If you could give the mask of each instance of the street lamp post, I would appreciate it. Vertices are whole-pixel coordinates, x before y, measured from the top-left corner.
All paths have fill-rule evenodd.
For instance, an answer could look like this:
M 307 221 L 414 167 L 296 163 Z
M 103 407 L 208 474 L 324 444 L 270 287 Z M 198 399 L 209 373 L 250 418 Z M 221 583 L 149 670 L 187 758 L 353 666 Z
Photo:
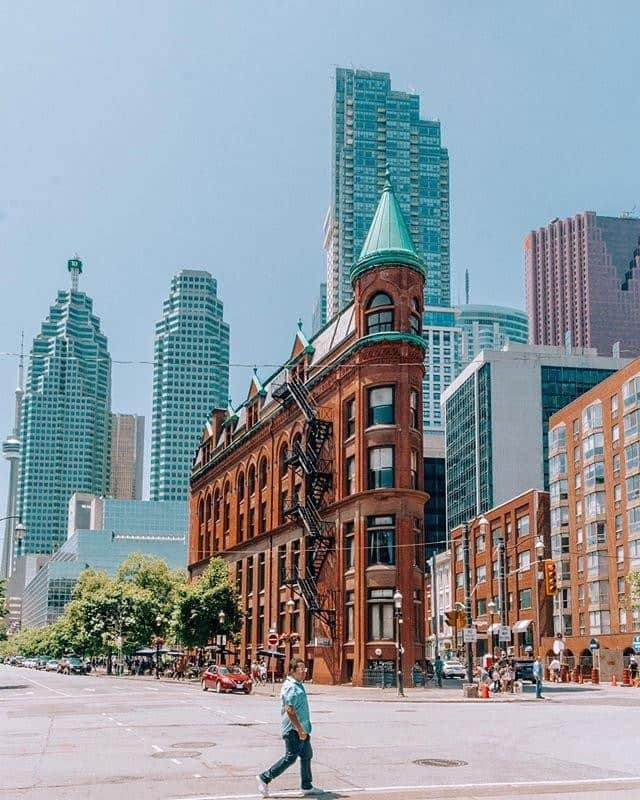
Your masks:
M 467 630 L 471 630 L 472 626 L 471 592 L 470 569 L 470 527 L 473 521 L 464 524 L 463 533 L 463 556 L 465 605 L 466 626 Z M 473 684 L 473 647 L 471 639 L 467 636 L 466 649 L 466 657 L 467 679 L 468 684 Z M 489 524 L 485 517 L 481 516 L 478 521 L 482 533 L 486 530 Z
M 490 615 L 491 625 L 490 630 L 490 634 L 491 654 L 492 662 L 495 658 L 495 647 L 494 634 L 495 634 L 493 626 L 494 624 L 494 616 L 497 609 L 497 606 L 494 600 L 490 600 L 487 604 L 487 609 Z
M 295 607 L 295 601 L 290 597 L 286 602 L 286 607 L 288 612 L 289 626 L 289 637 L 288 646 L 289 656 L 288 661 L 290 662 L 292 657 L 293 649 L 293 645 L 292 636 L 294 632 L 292 628 L 293 620 L 293 614 Z
M 223 661 L 223 653 L 226 649 L 226 636 L 221 633 L 218 636 L 218 644 L 219 664 L 222 665 Z M 218 621 L 221 630 L 224 625 L 226 617 L 225 613 L 222 609 L 218 615 Z
M 535 651 L 535 655 L 540 655 L 541 632 L 540 609 L 540 589 L 539 582 L 540 568 L 539 570 L 540 562 L 544 559 L 545 551 L 545 546 L 542 538 L 538 537 L 535 544 L 536 559 L 534 579 L 535 579 L 536 601 L 536 637 L 538 641 L 538 645 Z
M 159 663 L 160 655 L 160 648 L 163 641 L 160 635 L 160 627 L 162 623 L 162 618 L 160 614 L 158 614 L 155 619 L 157 633 L 155 638 L 156 650 L 155 677 L 158 681 L 160 677 L 160 661 Z
M 404 696 L 402 654 L 403 656 L 402 637 L 402 626 L 403 622 L 402 615 L 402 607 L 403 597 L 398 589 L 393 595 L 394 609 L 394 613 L 396 624 L 396 663 L 397 685 L 397 692 L 399 696 Z

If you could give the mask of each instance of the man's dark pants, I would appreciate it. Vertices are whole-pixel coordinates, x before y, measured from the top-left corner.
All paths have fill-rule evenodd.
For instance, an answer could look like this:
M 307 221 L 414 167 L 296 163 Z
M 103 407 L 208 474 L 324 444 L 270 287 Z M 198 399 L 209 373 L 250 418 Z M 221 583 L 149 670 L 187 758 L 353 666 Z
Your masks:
M 301 788 L 304 790 L 312 788 L 312 784 L 311 761 L 313 754 L 309 736 L 305 740 L 301 740 L 296 730 L 292 730 L 283 736 L 285 744 L 285 755 L 271 767 L 262 773 L 259 777 L 267 784 L 279 776 L 295 762 L 298 757 L 300 758 L 301 780 Z

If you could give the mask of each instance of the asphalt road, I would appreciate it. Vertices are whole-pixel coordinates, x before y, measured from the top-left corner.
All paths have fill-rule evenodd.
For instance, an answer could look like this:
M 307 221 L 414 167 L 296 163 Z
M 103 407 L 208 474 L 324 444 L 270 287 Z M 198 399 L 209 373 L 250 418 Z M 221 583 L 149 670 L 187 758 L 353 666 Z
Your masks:
M 436 692 L 413 697 L 427 702 L 397 701 L 389 694 L 309 686 L 312 712 L 315 784 L 328 790 L 324 800 L 343 798 L 417 800 L 495 798 L 586 800 L 636 800 L 640 795 L 640 767 L 637 756 L 640 690 L 625 689 L 597 692 L 550 693 L 548 701 L 462 703 L 428 701 Z M 202 692 L 197 686 L 136 679 L 60 675 L 0 666 L 0 799 L 11 800 L 242 800 L 257 797 L 254 775 L 281 756 L 278 701 L 266 694 L 228 696 Z M 271 785 L 273 797 L 299 797 L 299 773 L 297 764 Z M 433 766 L 414 763 L 422 758 L 465 761 L 458 766 Z

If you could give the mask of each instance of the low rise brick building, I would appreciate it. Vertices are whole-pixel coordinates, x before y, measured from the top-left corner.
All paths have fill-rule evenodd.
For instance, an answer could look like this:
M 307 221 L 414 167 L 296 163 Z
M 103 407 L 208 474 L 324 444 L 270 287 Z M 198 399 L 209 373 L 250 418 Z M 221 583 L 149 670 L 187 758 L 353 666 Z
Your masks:
M 487 525 L 483 525 L 478 518 L 469 523 L 469 551 L 471 610 L 478 636 L 475 652 L 477 656 L 503 650 L 512 655 L 540 654 L 543 637 L 552 635 L 552 598 L 545 594 L 542 563 L 550 554 L 549 523 L 549 494 L 539 490 L 530 490 L 484 513 Z M 451 530 L 451 570 L 453 586 L 452 595 L 454 603 L 465 604 L 464 568 L 464 525 Z M 500 625 L 509 626 L 511 633 L 511 641 L 499 641 Z
M 566 643 L 565 658 L 569 666 L 580 664 L 586 673 L 600 662 L 603 679 L 616 672 L 619 679 L 623 665 L 633 652 L 633 639 L 640 636 L 640 610 L 629 606 L 627 577 L 631 571 L 640 569 L 640 359 L 636 359 L 549 418 L 549 466 L 551 509 L 551 553 L 557 564 L 559 590 L 554 609 L 555 632 L 562 634 Z M 590 646 L 593 638 L 600 645 L 599 658 L 594 656 Z M 552 642 L 546 639 L 545 646 L 550 647 Z
M 241 407 L 215 410 L 205 429 L 194 464 L 191 481 L 189 571 L 195 579 L 213 556 L 221 556 L 228 564 L 237 584 L 245 619 L 236 656 L 245 663 L 267 644 L 270 628 L 279 633 L 285 655 L 303 656 L 311 663 L 314 681 L 328 683 L 347 681 L 362 684 L 369 666 L 396 658 L 395 636 L 399 629 L 407 678 L 414 663 L 424 658 L 424 510 L 421 388 L 424 369 L 424 341 L 421 335 L 423 304 L 424 266 L 413 247 L 396 198 L 387 183 L 359 259 L 352 271 L 354 301 L 308 342 L 299 326 L 288 361 L 262 384 L 256 373 Z M 393 595 L 398 591 L 402 594 L 401 624 L 394 612 Z

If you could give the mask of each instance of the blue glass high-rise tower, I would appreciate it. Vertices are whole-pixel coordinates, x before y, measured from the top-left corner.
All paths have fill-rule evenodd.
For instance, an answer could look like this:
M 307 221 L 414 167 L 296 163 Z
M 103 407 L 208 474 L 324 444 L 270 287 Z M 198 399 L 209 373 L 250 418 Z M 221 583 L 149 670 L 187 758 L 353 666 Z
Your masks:
M 407 223 L 415 249 L 426 263 L 425 306 L 450 306 L 449 177 L 448 151 L 441 145 L 440 122 L 420 119 L 420 99 L 418 95 L 392 90 L 390 75 L 386 73 L 337 68 L 333 120 L 332 206 L 327 217 L 331 227 L 330 235 L 324 235 L 327 260 L 327 302 L 329 319 L 352 300 L 350 270 L 359 255 L 385 182 L 385 172 L 389 170 L 391 183 Z
M 108 486 L 111 388 L 111 364 L 106 337 L 100 332 L 100 319 L 93 314 L 93 302 L 85 293 L 77 290 L 83 262 L 75 258 L 67 261 L 72 282 L 71 289 L 58 292 L 57 298 L 33 343 L 28 370 L 26 389 L 22 402 L 20 445 L 21 454 L 18 499 L 18 514 L 26 530 L 24 540 L 18 544 L 21 553 L 52 553 L 66 540 L 69 497 L 76 491 L 105 494 Z
M 193 457 L 205 425 L 215 407 L 226 408 L 228 401 L 229 369 L 229 325 L 223 321 L 223 305 L 217 294 L 217 281 L 205 270 L 183 270 L 173 277 L 169 296 L 163 306 L 163 317 L 155 326 L 150 496 L 152 500 L 186 500 Z

